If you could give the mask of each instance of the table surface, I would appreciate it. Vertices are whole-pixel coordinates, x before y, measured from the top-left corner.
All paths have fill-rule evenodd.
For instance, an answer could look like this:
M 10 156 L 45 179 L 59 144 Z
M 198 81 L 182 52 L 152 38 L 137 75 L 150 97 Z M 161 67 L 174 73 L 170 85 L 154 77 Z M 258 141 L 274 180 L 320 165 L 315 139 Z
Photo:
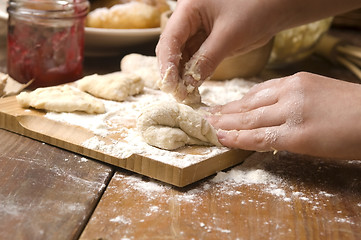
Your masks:
M 361 239 L 361 161 L 323 159 L 282 152 L 276 154 L 268 153 L 254 153 L 241 164 L 233 168 L 183 188 L 177 188 L 119 168 L 0 129 L 0 235 L 2 239 L 288 239 Z M 264 80 L 274 77 L 284 76 L 300 71 L 308 71 L 355 82 L 357 80 L 353 74 L 316 56 L 312 56 L 306 60 L 283 69 L 263 71 L 257 79 Z M 134 52 L 150 55 L 154 54 L 155 42 L 142 46 L 125 50 L 121 55 L 114 57 L 85 59 L 85 74 L 110 72 L 119 70 L 119 63 L 122 56 L 127 53 Z M 333 33 L 357 42 L 361 45 L 361 33 L 356 31 L 333 30 Z M 6 59 L 4 39 L 0 39 L 0 71 L 6 71 Z

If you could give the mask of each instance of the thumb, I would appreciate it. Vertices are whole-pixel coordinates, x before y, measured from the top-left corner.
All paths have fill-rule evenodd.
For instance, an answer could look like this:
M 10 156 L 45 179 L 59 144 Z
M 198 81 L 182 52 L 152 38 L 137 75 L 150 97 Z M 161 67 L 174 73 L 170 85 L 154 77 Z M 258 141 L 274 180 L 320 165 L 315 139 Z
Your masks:
M 190 59 L 185 65 L 183 77 L 186 85 L 200 86 L 202 82 L 209 78 L 213 73 L 222 60 L 233 52 L 233 48 L 237 48 L 237 46 L 233 43 L 231 34 L 228 34 L 223 27 L 215 25 L 206 40 L 202 44 L 198 50 Z

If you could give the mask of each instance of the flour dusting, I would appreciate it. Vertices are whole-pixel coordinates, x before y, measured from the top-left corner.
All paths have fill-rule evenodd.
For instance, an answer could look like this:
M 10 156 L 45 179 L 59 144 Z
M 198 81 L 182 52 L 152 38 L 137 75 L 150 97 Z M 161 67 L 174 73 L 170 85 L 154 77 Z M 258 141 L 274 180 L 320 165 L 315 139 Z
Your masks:
M 62 122 L 76 126 L 80 126 L 92 132 L 95 136 L 83 142 L 82 145 L 87 148 L 99 151 L 114 157 L 124 159 L 128 158 L 134 154 L 145 156 L 154 160 L 180 167 L 186 167 L 230 150 L 225 147 L 203 147 L 201 151 L 193 154 L 187 153 L 183 150 L 170 151 L 164 150 L 151 146 L 144 142 L 142 137 L 136 128 L 136 120 L 143 108 L 157 101 L 166 101 L 170 104 L 177 103 L 172 96 L 161 91 L 145 88 L 143 93 L 138 95 L 129 97 L 123 102 L 118 102 L 106 100 L 102 100 L 106 109 L 106 113 L 93 115 L 82 113 L 62 113 L 48 112 L 45 116 L 49 119 Z M 209 84 L 205 83 L 200 89 L 204 103 L 210 106 L 224 103 L 241 98 L 255 83 L 240 79 L 234 79 L 229 81 L 225 81 L 220 84 L 211 83 Z

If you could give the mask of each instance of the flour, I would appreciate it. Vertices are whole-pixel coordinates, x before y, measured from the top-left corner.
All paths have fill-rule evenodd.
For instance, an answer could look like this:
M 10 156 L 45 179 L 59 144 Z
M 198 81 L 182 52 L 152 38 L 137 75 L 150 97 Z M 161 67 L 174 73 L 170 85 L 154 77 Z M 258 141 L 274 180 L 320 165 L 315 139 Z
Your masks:
M 256 83 L 251 81 L 247 81 L 239 79 L 233 79 L 226 81 L 222 81 L 221 84 L 218 82 L 212 85 L 205 84 L 199 87 L 199 91 L 202 97 L 202 102 L 209 106 L 218 105 L 223 105 L 229 102 L 240 99 L 243 95 L 247 93 L 251 87 L 253 87 Z
M 155 220 L 159 217 L 169 219 L 171 227 L 176 226 L 173 231 L 179 235 L 190 226 L 196 226 L 199 236 L 221 239 L 243 239 L 243 234 L 233 230 L 232 220 L 237 218 L 237 224 L 254 224 L 261 229 L 271 229 L 277 233 L 270 238 L 282 236 L 288 239 L 295 235 L 297 230 L 286 221 L 290 216 L 302 217 L 305 221 L 316 221 L 320 224 L 334 227 L 357 228 L 361 227 L 356 217 L 348 213 L 348 208 L 339 209 L 337 205 L 342 204 L 337 195 L 343 192 L 332 191 L 326 178 L 310 187 L 307 180 L 307 176 L 289 173 L 295 166 L 300 167 L 299 163 L 278 157 L 286 153 L 280 152 L 275 156 L 269 153 L 254 153 L 241 164 L 231 169 L 222 171 L 208 178 L 181 189 L 135 174 L 120 171 L 116 172 L 110 185 L 112 190 L 107 193 L 112 195 L 112 200 L 119 198 L 120 202 L 115 202 L 113 209 L 109 206 L 109 216 L 103 223 L 113 222 L 115 231 L 121 231 L 122 235 L 133 236 L 136 230 L 130 227 L 141 222 L 152 227 L 157 227 Z M 356 195 L 354 201 L 347 202 L 350 208 L 355 207 L 361 209 L 359 200 Z M 143 202 L 141 205 L 135 204 L 129 207 L 123 207 L 123 202 L 139 201 Z M 320 165 L 316 168 L 312 168 L 316 174 L 323 169 L 327 171 L 327 166 Z M 208 232 L 215 235 L 208 237 Z M 359 177 L 354 182 L 359 182 Z M 186 239 L 192 239 L 188 235 Z M 132 223 L 126 221 L 131 219 Z M 104 213 L 99 211 L 99 215 Z
M 171 104 L 176 102 L 172 96 L 161 91 L 148 88 L 145 88 L 143 93 L 138 95 L 129 97 L 123 102 L 118 102 L 106 100 L 101 100 L 104 104 L 106 111 L 104 114 L 98 114 L 92 115 L 84 113 L 61 113 L 49 112 L 44 116 L 49 119 L 66 123 L 71 125 L 80 126 L 92 132 L 95 136 L 85 141 L 82 145 L 87 148 L 99 151 L 111 156 L 123 159 L 127 158 L 134 154 L 145 156 L 154 160 L 180 167 L 186 167 L 230 150 L 225 147 L 205 147 L 201 149 L 201 153 L 193 154 L 185 153 L 185 151 L 167 151 L 153 147 L 144 142 L 140 134 L 136 128 L 136 120 L 144 107 L 157 101 L 167 101 Z M 224 103 L 241 98 L 255 83 L 239 79 L 235 79 L 218 83 L 213 82 L 207 83 L 200 87 L 202 94 L 202 98 L 204 103 L 210 106 Z
M 242 170 L 238 168 L 234 168 L 228 172 L 220 172 L 214 177 L 212 181 L 217 182 L 232 181 L 239 184 L 241 183 L 244 184 L 260 184 L 275 183 L 279 183 L 282 181 L 281 180 L 271 175 L 265 171 L 261 169 L 247 170 Z
M 131 225 L 131 220 L 127 218 L 125 218 L 122 216 L 118 216 L 109 220 L 111 222 L 115 222 L 129 225 L 130 223 Z

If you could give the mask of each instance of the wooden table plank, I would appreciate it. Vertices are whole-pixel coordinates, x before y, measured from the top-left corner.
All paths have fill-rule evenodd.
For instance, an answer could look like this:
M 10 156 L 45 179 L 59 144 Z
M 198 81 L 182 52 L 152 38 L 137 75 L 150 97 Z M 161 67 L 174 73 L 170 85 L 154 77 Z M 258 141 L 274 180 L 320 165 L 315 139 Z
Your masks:
M 73 239 L 78 237 L 85 225 L 113 173 L 112 167 L 57 148 L 0 129 L 0 235 L 2 239 Z
M 124 171 L 117 171 L 80 238 L 82 239 L 239 239 L 361 239 L 361 161 L 347 161 L 341 162 L 311 158 L 287 153 L 279 153 L 274 156 L 269 153 L 255 153 L 239 166 L 226 173 L 212 177 L 183 189 L 173 187 Z

